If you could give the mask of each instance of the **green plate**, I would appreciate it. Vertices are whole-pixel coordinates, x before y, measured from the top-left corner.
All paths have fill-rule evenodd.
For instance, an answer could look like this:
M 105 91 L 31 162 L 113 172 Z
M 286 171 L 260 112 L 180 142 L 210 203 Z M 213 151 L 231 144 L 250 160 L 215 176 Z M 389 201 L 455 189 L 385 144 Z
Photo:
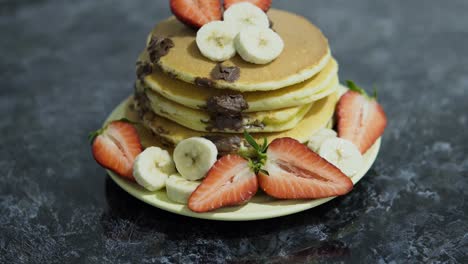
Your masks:
M 310 200 L 279 200 L 272 198 L 261 192 L 257 193 L 249 202 L 241 206 L 221 208 L 209 213 L 196 213 L 189 210 L 187 206 L 170 201 L 167 197 L 165 189 L 154 192 L 150 192 L 136 184 L 123 179 L 108 169 L 107 171 L 111 178 L 123 189 L 131 195 L 140 200 L 155 207 L 177 214 L 192 217 L 212 220 L 229 221 L 246 221 L 273 218 L 287 215 L 303 211 L 318 206 L 335 198 L 333 197 Z M 366 173 L 370 168 L 375 160 L 380 147 L 380 139 L 364 154 L 364 159 L 365 163 L 362 169 L 356 175 L 351 178 L 355 185 Z M 125 100 L 111 113 L 106 122 L 113 120 L 121 119 L 124 115 L 127 105 L 127 100 Z

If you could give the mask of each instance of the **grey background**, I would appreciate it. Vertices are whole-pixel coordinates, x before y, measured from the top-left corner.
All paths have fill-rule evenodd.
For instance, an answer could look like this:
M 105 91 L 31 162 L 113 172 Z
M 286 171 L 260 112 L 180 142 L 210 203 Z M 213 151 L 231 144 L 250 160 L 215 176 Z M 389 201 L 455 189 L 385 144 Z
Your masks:
M 144 45 L 146 35 L 156 22 L 170 15 L 167 1 L 67 0 L 0 0 L 0 7 L 0 249 L 0 263 L 160 263 L 181 262 L 282 263 L 323 262 L 388 263 L 422 262 L 467 263 L 468 229 L 467 213 L 468 141 L 468 0 L 387 1 L 274 1 L 274 6 L 304 15 L 320 27 L 329 39 L 333 53 L 340 63 L 340 78 L 354 80 L 369 90 L 374 84 L 390 121 L 378 159 L 368 174 L 349 195 L 303 213 L 271 220 L 243 223 L 208 222 L 170 214 L 137 201 L 116 186 L 93 160 L 86 139 L 87 133 L 99 127 L 111 110 L 132 92 L 135 58 Z

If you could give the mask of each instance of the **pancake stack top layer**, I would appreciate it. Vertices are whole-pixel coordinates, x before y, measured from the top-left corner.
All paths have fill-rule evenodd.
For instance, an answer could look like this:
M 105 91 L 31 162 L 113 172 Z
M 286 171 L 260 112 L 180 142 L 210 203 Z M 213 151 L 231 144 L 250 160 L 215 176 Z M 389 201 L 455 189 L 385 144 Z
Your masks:
M 174 145 L 186 138 L 197 136 L 204 136 L 223 139 L 231 145 L 239 141 L 239 133 L 246 131 L 251 132 L 257 138 L 266 136 L 270 141 L 275 138 L 289 136 L 303 142 L 315 131 L 325 126 L 332 116 L 337 99 L 337 91 L 339 84 L 337 63 L 331 56 L 327 41 L 321 31 L 304 18 L 287 12 L 272 9 L 267 14 L 273 25 L 272 29 L 280 35 L 284 42 L 284 48 L 280 56 L 270 63 L 262 65 L 253 64 L 245 61 L 238 55 L 221 63 L 214 62 L 204 57 L 200 52 L 195 42 L 196 32 L 172 17 L 158 24 L 148 37 L 147 46 L 138 59 L 137 66 L 138 79 L 136 84 L 135 105 L 144 124 L 170 145 Z

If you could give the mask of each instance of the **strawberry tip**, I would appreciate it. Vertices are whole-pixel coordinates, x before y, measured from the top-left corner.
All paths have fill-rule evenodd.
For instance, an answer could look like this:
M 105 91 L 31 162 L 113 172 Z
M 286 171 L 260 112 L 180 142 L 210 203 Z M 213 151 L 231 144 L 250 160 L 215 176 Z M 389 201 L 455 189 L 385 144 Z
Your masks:
M 88 135 L 88 141 L 91 145 L 94 142 L 95 138 L 101 134 L 104 130 L 104 128 L 101 128 L 95 131 L 90 132 Z

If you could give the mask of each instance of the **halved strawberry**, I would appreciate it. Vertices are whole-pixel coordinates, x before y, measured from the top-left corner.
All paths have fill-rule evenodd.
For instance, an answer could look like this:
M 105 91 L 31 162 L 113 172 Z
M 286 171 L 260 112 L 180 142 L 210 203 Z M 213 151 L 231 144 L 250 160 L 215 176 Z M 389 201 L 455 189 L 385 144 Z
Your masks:
M 188 202 L 189 209 L 196 212 L 207 212 L 222 207 L 243 204 L 256 194 L 258 187 L 257 179 L 255 174 L 251 169 L 248 161 L 238 155 L 226 155 L 219 159 L 212 167 L 207 174 L 206 178 L 202 182 L 191 195 Z
M 219 0 L 170 0 L 170 7 L 172 12 L 180 21 L 189 26 L 195 28 L 200 28 L 205 24 L 209 22 L 217 20 L 221 20 L 222 16 L 221 3 Z
M 376 100 L 376 96 L 370 97 L 368 96 L 363 89 L 357 86 L 351 81 L 347 81 L 350 90 L 341 97 L 337 105 L 336 112 L 338 136 L 352 142 L 357 146 L 361 153 L 365 153 L 383 133 L 387 123 L 387 119 L 384 111 L 380 104 Z
M 92 152 L 95 159 L 100 165 L 115 172 L 126 179 L 133 180 L 133 164 L 136 156 L 142 152 L 142 148 L 137 130 L 133 125 L 126 121 L 113 121 L 100 130 L 99 130 L 90 134 L 90 139 L 93 140 L 92 147 Z
M 351 180 L 336 167 L 309 149 L 308 147 L 296 140 L 291 138 L 279 138 L 271 142 L 266 153 L 267 157 L 263 170 L 260 170 L 258 177 L 259 185 L 267 194 L 276 198 L 285 199 L 305 199 L 320 198 L 343 195 L 352 190 L 353 184 Z
M 224 8 L 225 10 L 229 8 L 231 5 L 242 2 L 249 2 L 255 5 L 263 10 L 263 11 L 267 12 L 271 6 L 272 0 L 224 0 Z

